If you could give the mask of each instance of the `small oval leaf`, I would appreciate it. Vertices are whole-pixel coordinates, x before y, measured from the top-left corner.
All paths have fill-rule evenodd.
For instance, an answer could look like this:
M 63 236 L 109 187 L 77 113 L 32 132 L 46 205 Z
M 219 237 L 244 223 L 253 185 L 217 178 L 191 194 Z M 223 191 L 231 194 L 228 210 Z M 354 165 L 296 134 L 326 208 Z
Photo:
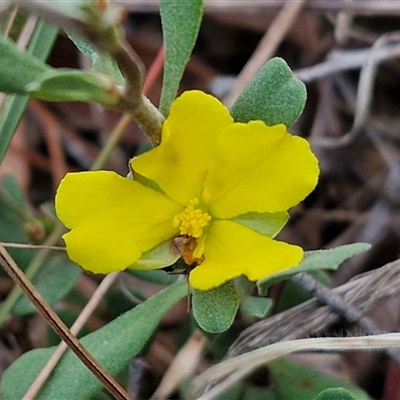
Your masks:
M 234 104 L 231 110 L 231 114 L 235 121 L 245 123 L 251 120 L 261 120 L 270 126 L 282 123 L 288 127 L 292 125 L 298 118 L 303 110 L 307 95 L 304 83 L 297 79 L 285 61 L 280 58 L 274 58 L 265 63 L 254 78 L 241 94 Z
M 234 285 L 231 281 L 209 291 L 203 291 L 193 290 L 192 297 L 192 303 L 193 315 L 200 327 L 204 330 L 211 333 L 217 333 L 225 331 L 232 325 L 238 309 L 239 303 L 239 299 L 238 294 Z

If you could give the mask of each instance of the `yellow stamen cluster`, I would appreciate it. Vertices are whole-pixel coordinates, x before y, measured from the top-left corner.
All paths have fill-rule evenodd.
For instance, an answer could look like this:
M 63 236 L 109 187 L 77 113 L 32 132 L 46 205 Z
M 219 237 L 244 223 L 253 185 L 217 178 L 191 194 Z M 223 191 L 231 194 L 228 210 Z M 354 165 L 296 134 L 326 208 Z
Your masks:
M 186 208 L 179 214 L 175 215 L 173 222 L 173 227 L 180 227 L 180 235 L 186 235 L 191 237 L 198 238 L 202 235 L 204 227 L 208 224 L 211 219 L 211 216 L 199 208 L 195 208 L 199 204 L 199 200 L 196 198 L 191 200 Z

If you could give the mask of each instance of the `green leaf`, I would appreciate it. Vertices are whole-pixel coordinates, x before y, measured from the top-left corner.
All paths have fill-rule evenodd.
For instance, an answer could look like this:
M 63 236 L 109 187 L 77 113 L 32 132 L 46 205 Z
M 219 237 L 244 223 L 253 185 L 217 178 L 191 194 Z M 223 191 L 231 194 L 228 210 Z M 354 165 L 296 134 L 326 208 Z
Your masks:
M 28 101 L 28 97 L 23 95 L 11 95 L 6 98 L 4 105 L 0 114 L 0 163 L 2 162 L 9 146 L 16 129 L 19 123 L 26 108 Z
M 240 308 L 241 312 L 247 315 L 253 316 L 259 318 L 263 318 L 267 313 L 271 307 L 274 302 L 269 298 L 249 296 L 241 303 Z
M 175 282 L 179 279 L 179 274 L 169 274 L 163 270 L 139 270 L 127 269 L 126 272 L 135 277 L 141 280 L 162 285 L 169 285 Z
M 289 219 L 289 214 L 285 211 L 274 213 L 262 213 L 252 212 L 235 217 L 233 220 L 234 221 L 252 229 L 262 234 L 272 238 L 276 236 L 281 230 Z
M 0 209 L 2 212 L 2 207 L 4 206 L 13 210 L 19 213 L 23 217 L 27 219 L 33 219 L 32 215 L 29 211 L 27 200 L 24 195 L 20 187 L 16 176 L 11 174 L 1 176 L 0 181 L 0 201 L 3 201 L 4 203 Z
M 5 175 L 0 180 L 0 242 L 28 243 L 29 239 L 25 230 L 26 222 L 33 220 L 33 216 L 29 212 L 25 198 L 15 176 L 11 175 Z M 10 254 L 21 268 L 25 268 L 29 263 L 32 256 L 32 251 L 19 249 L 8 249 Z M 0 267 L 0 276 L 4 270 Z
M 72 33 L 68 32 L 67 31 L 67 35 L 69 39 L 73 42 L 80 52 L 81 52 L 85 55 L 93 62 L 93 61 L 98 55 L 98 53 L 96 49 L 91 43 Z
M 273 389 L 267 388 L 263 386 L 259 386 L 253 385 L 246 383 L 244 386 L 242 396 L 241 394 L 240 400 L 281 400 L 276 395 Z M 228 397 L 225 397 L 222 395 L 216 399 L 221 400 L 227 400 L 232 398 Z
M 30 96 L 41 100 L 50 101 L 66 101 L 89 102 L 93 102 L 108 106 L 114 106 L 119 100 L 119 93 L 116 89 L 114 80 L 110 77 L 87 71 L 72 70 L 66 69 L 59 69 L 47 72 L 37 77 L 35 81 L 29 83 L 26 88 Z
M 167 288 L 138 306 L 122 315 L 97 331 L 82 338 L 81 342 L 98 361 L 114 376 L 120 373 L 132 358 L 136 356 L 146 343 L 156 328 L 160 320 L 170 308 L 187 294 L 187 282 L 180 282 Z M 68 351 L 54 371 L 35 399 L 40 400 L 66 399 L 83 400 L 91 398 L 102 388 L 101 384 L 71 351 Z M 25 354 L 7 369 L 0 384 L 1 393 L 5 400 L 20 400 L 54 351 L 54 347 L 46 349 L 36 349 Z
M 75 322 L 79 316 L 81 311 L 79 307 L 74 307 L 75 303 L 71 308 L 63 308 L 56 310 L 57 314 L 67 327 L 71 327 Z M 49 346 L 57 346 L 61 341 L 60 337 L 57 335 L 51 327 L 47 326 L 46 329 L 47 340 Z M 78 338 L 86 335 L 90 333 L 91 331 L 86 323 L 82 328 L 77 336 Z
M 25 91 L 25 85 L 29 82 L 32 71 L 25 71 L 30 68 L 30 62 L 33 60 L 33 72 L 47 67 L 38 60 L 46 60 L 56 38 L 58 29 L 39 20 L 35 28 L 26 53 L 15 53 L 15 45 L 0 35 L 0 82 L 9 79 L 11 74 L 17 75 L 18 82 L 14 81 L 5 83 L 8 85 L 16 85 Z M 26 107 L 28 96 L 14 95 L 6 99 L 0 118 L 0 164 L 3 159 L 16 128 Z M 18 64 L 18 68 L 23 69 L 25 79 L 21 79 L 16 72 L 15 65 L 12 64 L 20 61 L 24 63 Z M 8 63 L 13 65 L 10 72 L 4 64 Z M 5 59 L 8 51 L 8 56 L 12 59 Z M 3 44 L 9 49 L 3 49 Z M 9 78 L 2 74 L 8 74 Z M 31 55 L 36 58 L 32 60 Z
M 45 230 L 46 221 L 42 221 L 35 218 L 31 213 L 25 196 L 19 185 L 15 175 L 5 175 L 0 178 L 0 241 L 13 243 L 28 244 L 30 241 L 27 231 L 29 226 Z M 64 254 L 54 253 L 44 263 L 42 267 L 47 271 L 40 273 L 40 277 L 34 278 L 34 284 L 39 286 L 39 291 L 44 295 L 46 299 L 53 303 L 64 297 L 75 281 L 76 275 L 80 273 L 80 269 L 76 265 L 69 261 Z M 26 269 L 37 254 L 37 250 L 16 248 L 10 248 L 7 250 L 22 270 Z M 19 306 L 24 308 L 17 310 L 13 310 L 14 313 L 22 314 L 34 312 L 36 310 L 30 306 L 27 299 L 23 298 Z M 0 266 L 0 276 L 8 276 Z M 61 259 L 65 262 L 60 265 Z
M 304 253 L 304 257 L 302 261 L 298 266 L 270 275 L 263 279 L 257 282 L 258 291 L 262 295 L 266 294 L 270 286 L 275 282 L 287 279 L 296 274 L 302 272 L 308 272 L 318 270 L 329 269 L 334 270 L 338 268 L 341 263 L 347 259 L 370 249 L 371 245 L 366 243 L 354 243 L 327 250 L 308 251 Z
M 330 388 L 325 390 L 318 395 L 314 400 L 357 400 L 357 399 L 352 393 L 345 389 L 341 387 L 337 387 L 339 388 Z
M 160 10 L 164 42 L 165 50 L 165 59 L 162 92 L 160 102 L 160 111 L 167 117 L 172 103 L 176 96 L 180 81 L 183 75 L 184 70 L 194 47 L 197 37 L 202 18 L 203 0 L 180 1 L 160 0 Z
M 270 126 L 278 124 L 283 124 L 289 127 L 297 120 L 303 110 L 307 96 L 305 85 L 295 77 L 285 61 L 280 58 L 273 58 L 265 64 L 241 94 L 232 107 L 231 114 L 236 122 L 247 122 L 251 120 L 261 120 Z
M 28 12 L 20 8 L 16 13 L 14 8 L 9 8 L 5 5 L 6 10 L 2 13 L 2 17 L 0 23 L 0 32 L 7 32 L 7 37 L 15 42 L 17 41 L 27 21 L 29 16 Z
M 51 257 L 46 260 L 39 273 L 33 278 L 33 283 L 39 292 L 50 305 L 54 304 L 65 297 L 72 288 L 81 273 L 81 269 L 75 264 L 70 261 L 65 254 L 60 254 Z M 25 297 L 21 297 L 12 310 L 12 314 L 17 315 L 23 315 L 33 313 L 37 311 L 34 305 Z
M 8 93 L 17 93 L 22 94 L 26 92 L 25 86 L 30 82 L 34 81 L 38 75 L 51 70 L 45 63 L 27 53 L 20 50 L 16 47 L 15 43 L 0 34 L 0 72 L 0 91 Z
M 267 364 L 279 399 L 284 400 L 308 400 L 313 399 L 319 394 L 326 389 L 338 387 L 343 388 L 350 392 L 357 400 L 368 400 L 367 394 L 359 388 L 343 380 L 337 379 L 299 364 L 283 359 L 277 359 Z
M 92 44 L 85 40 L 73 34 L 69 33 L 68 32 L 68 36 L 82 53 L 84 54 L 91 60 L 92 64 L 93 71 L 101 73 L 107 75 L 112 76 L 115 80 L 116 84 L 123 85 L 125 80 L 119 69 L 118 65 L 114 59 L 108 54 L 99 52 Z
M 192 297 L 192 303 L 193 315 L 200 327 L 204 330 L 211 333 L 217 333 L 225 331 L 232 325 L 238 309 L 239 303 L 239 298 L 233 282 L 228 282 L 223 285 L 209 291 L 203 291 L 193 290 Z
M 180 255 L 173 254 L 171 250 L 171 246 L 170 239 L 159 244 L 153 248 L 146 252 L 144 252 L 139 260 L 129 267 L 134 270 L 148 270 L 159 269 L 173 264 L 179 259 Z

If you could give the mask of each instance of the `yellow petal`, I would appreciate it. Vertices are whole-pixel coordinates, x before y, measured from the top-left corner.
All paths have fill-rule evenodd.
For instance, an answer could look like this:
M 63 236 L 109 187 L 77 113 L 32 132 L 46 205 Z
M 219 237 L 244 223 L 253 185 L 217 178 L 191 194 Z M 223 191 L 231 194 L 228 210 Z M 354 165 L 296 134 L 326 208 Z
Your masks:
M 238 215 L 253 211 L 261 213 L 267 212 L 272 213 L 283 211 L 295 206 L 311 192 L 316 185 L 319 172 L 317 159 L 311 151 L 308 142 L 302 138 L 287 133 L 284 125 L 269 127 L 260 121 L 253 121 L 246 124 L 236 123 L 230 126 L 219 136 L 215 151 L 216 155 L 216 160 L 206 179 L 203 197 L 208 203 L 210 213 L 214 216 L 223 219 L 229 219 Z
M 177 229 L 172 226 L 172 217 L 182 211 L 182 207 L 178 205 L 162 194 L 133 181 L 108 171 L 68 173 L 59 186 L 56 197 L 56 211 L 59 218 L 71 231 L 64 236 L 70 258 L 87 270 L 97 273 L 106 273 L 117 270 L 123 270 L 138 260 L 142 253 L 177 234 Z
M 207 236 L 205 246 L 205 261 L 190 272 L 189 281 L 192 287 L 198 290 L 209 290 L 219 286 L 225 282 L 244 274 L 250 281 L 255 281 L 277 272 L 297 265 L 303 257 L 303 251 L 300 247 L 273 240 L 237 223 L 230 221 L 214 221 L 210 227 Z
M 185 207 L 188 201 L 200 195 L 207 169 L 213 160 L 213 150 L 216 139 L 222 130 L 233 122 L 228 110 L 215 98 L 200 91 L 189 91 L 184 93 L 173 103 L 169 116 L 163 124 L 161 145 L 133 159 L 131 163 L 132 169 L 156 182 L 169 197 Z

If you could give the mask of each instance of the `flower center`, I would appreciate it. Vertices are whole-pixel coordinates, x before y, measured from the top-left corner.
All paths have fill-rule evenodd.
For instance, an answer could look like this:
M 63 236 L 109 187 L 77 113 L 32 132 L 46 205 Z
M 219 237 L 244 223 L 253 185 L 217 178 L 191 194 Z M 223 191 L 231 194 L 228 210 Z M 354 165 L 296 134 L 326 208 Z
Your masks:
M 174 216 L 173 223 L 173 227 L 180 227 L 180 234 L 188 236 L 195 238 L 199 238 L 203 232 L 203 228 L 208 225 L 209 221 L 211 220 L 211 216 L 199 208 L 195 208 L 199 205 L 199 201 L 197 198 L 190 200 L 188 205 L 181 213 Z

